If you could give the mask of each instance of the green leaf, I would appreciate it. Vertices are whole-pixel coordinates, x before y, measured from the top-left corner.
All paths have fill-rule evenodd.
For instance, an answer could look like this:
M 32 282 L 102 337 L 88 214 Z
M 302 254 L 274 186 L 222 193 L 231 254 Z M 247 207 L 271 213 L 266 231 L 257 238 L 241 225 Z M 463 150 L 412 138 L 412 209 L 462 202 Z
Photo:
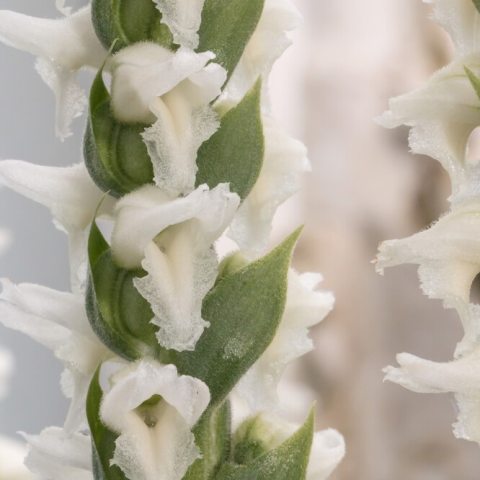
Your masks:
M 216 478 L 216 480 L 304 480 L 306 476 L 313 438 L 314 430 L 314 415 L 312 411 L 305 423 L 294 435 L 280 445 L 280 446 L 262 454 L 245 465 L 226 464 Z
M 94 181 L 103 191 L 107 191 L 118 197 L 130 192 L 143 185 L 153 181 L 153 167 L 146 147 L 141 136 L 147 125 L 136 124 L 128 125 L 120 123 L 114 118 L 110 105 L 110 95 L 103 81 L 101 68 L 93 83 L 90 95 L 89 119 L 84 141 L 84 155 L 87 168 Z
M 228 111 L 222 118 L 220 127 L 211 138 L 200 147 L 197 159 L 198 170 L 197 177 L 197 186 L 206 183 L 212 188 L 221 183 L 230 183 L 230 190 L 237 193 L 244 200 L 255 184 L 261 171 L 264 157 L 264 137 L 261 116 L 261 82 L 259 81 L 237 106 Z
M 473 2 L 478 12 L 479 11 L 480 13 L 480 0 L 473 0 Z
M 148 302 L 138 293 L 133 284 L 133 278 L 145 275 L 144 270 L 132 271 L 118 268 L 113 260 L 111 250 L 97 226 L 94 222 L 91 228 L 88 247 L 89 265 L 90 266 L 86 305 L 87 313 L 91 326 L 99 338 L 107 347 L 118 355 L 129 360 L 135 360 L 146 355 L 155 356 L 160 359 L 163 355 L 155 335 L 155 328 L 150 322 L 154 316 Z
M 99 377 L 100 367 L 92 379 L 87 397 L 86 410 L 88 423 L 90 428 L 92 441 L 92 457 L 94 480 L 127 480 L 125 476 L 117 466 L 111 466 L 110 461 L 113 457 L 117 435 L 106 427 L 101 420 L 100 415 L 100 408 L 103 396 L 103 392 L 99 383 Z
M 231 443 L 231 411 L 230 402 L 226 401 L 219 407 L 209 408 L 194 429 L 195 439 L 197 445 L 200 449 L 202 454 L 202 458 L 198 459 L 188 470 L 183 480 L 208 480 L 213 479 L 220 469 L 222 464 L 227 461 L 230 453 Z
M 114 52 L 134 43 L 144 41 L 151 41 L 171 49 L 173 40 L 171 33 L 167 26 L 161 23 L 161 14 L 152 0 L 92 0 L 92 19 L 95 30 L 99 39 L 105 48 L 109 50 L 115 41 Z
M 249 40 L 256 28 L 263 11 L 265 0 L 206 0 L 202 13 L 202 22 L 199 31 L 200 41 L 198 51 L 213 51 L 216 55 L 216 62 L 221 64 L 227 70 L 229 78 L 233 72 L 242 55 Z
M 281 320 L 286 302 L 287 278 L 292 252 L 301 230 L 297 230 L 267 256 L 220 280 L 205 298 L 202 310 L 202 317 L 212 325 L 205 331 L 199 340 L 194 351 L 177 353 L 171 351 L 170 362 L 176 364 L 180 372 L 203 380 L 209 387 L 213 404 L 221 403 L 241 377 L 261 355 L 272 341 Z
M 476 93 L 480 100 L 480 77 L 476 76 L 474 72 L 467 67 L 465 65 L 464 69 L 470 82 Z M 480 0 L 479 1 L 479 6 L 480 4 Z

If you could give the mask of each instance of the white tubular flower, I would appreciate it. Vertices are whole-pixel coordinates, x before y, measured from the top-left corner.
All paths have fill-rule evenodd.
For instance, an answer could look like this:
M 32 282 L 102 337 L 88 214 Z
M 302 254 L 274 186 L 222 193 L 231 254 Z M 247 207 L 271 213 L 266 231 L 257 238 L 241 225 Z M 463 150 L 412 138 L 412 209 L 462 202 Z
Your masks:
M 39 478 L 51 480 L 93 480 L 91 457 L 91 441 L 89 436 L 81 433 L 77 433 L 69 434 L 61 428 L 55 427 L 51 427 L 44 430 L 38 435 L 31 435 L 23 434 L 29 445 L 28 453 L 25 462 L 30 471 L 39 476 Z
M 64 363 L 66 369 L 62 378 L 63 391 L 72 401 L 65 425 L 67 429 L 71 431 L 79 427 L 84 420 L 85 402 L 90 380 L 101 361 L 108 356 L 107 350 L 93 332 L 87 319 L 82 296 L 57 291 L 45 287 L 29 284 L 23 284 L 15 285 L 7 280 L 3 280 L 0 296 L 0 323 L 7 327 L 25 334 L 54 352 L 55 356 Z
M 143 360 L 128 366 L 113 377 L 113 387 L 105 394 L 101 409 L 101 418 L 109 428 L 119 434 L 112 463 L 118 465 L 128 478 L 139 480 L 181 480 L 189 467 L 201 454 L 196 445 L 192 429 L 209 404 L 210 398 L 208 387 L 200 380 L 187 376 L 178 376 L 176 368 L 172 365 L 164 366 L 152 360 Z
M 480 50 L 480 40 L 479 36 L 480 30 L 480 16 L 472 0 L 424 0 L 425 2 L 434 4 L 434 17 L 438 23 L 442 25 L 452 38 L 456 47 L 457 52 L 461 57 Z
M 158 9 L 162 14 L 162 18 L 161 22 L 167 25 L 172 33 L 174 42 L 179 45 L 193 49 L 198 47 L 199 40 L 198 31 L 201 24 L 201 20 L 202 12 L 205 0 L 154 0 Z
M 5 396 L 8 390 L 8 383 L 10 379 L 13 369 L 13 365 L 14 361 L 12 355 L 6 350 L 0 348 L 0 400 Z
M 217 275 L 218 261 L 212 245 L 228 226 L 239 204 L 239 196 L 230 192 L 227 184 L 221 184 L 210 191 L 205 184 L 186 197 L 172 200 L 159 189 L 153 186 L 145 186 L 121 199 L 116 206 L 116 218 L 112 239 L 112 250 L 117 263 L 122 267 L 132 269 L 142 266 L 148 273 L 146 277 L 134 279 L 134 283 L 140 294 L 150 302 L 155 318 L 151 321 L 160 328 L 156 336 L 160 344 L 166 348 L 180 350 L 192 350 L 207 324 L 201 317 L 202 300 L 213 285 Z
M 464 66 L 468 65 L 475 73 L 479 73 L 479 63 L 473 57 L 462 61 L 455 62 L 435 73 L 426 85 L 410 93 L 391 99 L 389 105 L 390 109 L 379 120 L 382 125 L 388 128 L 394 128 L 403 124 L 412 127 L 409 138 L 409 143 L 413 153 L 427 155 L 438 160 L 450 175 L 452 183 L 452 203 L 466 200 L 472 193 L 472 176 L 478 179 L 478 167 L 466 163 L 465 155 L 470 134 L 480 123 L 479 99 L 464 70 Z
M 27 450 L 25 446 L 18 442 L 6 437 L 0 436 L 0 480 L 34 480 L 33 476 L 24 465 L 24 461 Z
M 112 103 L 113 111 L 118 120 L 125 122 L 139 122 L 153 125 L 145 130 L 143 137 L 153 164 L 155 184 L 171 195 L 187 194 L 194 189 L 197 168 L 196 163 L 197 152 L 202 143 L 208 139 L 218 128 L 219 122 L 216 114 L 210 105 L 211 101 L 219 95 L 226 76 L 225 70 L 216 63 L 207 63 L 215 57 L 211 52 L 197 53 L 182 46 L 177 52 L 173 52 L 153 43 L 138 43 L 122 50 L 112 58 L 109 67 L 112 72 Z
M 71 135 L 70 123 L 83 112 L 86 104 L 86 98 L 84 92 L 76 82 L 75 78 L 77 71 L 83 67 L 90 67 L 99 68 L 107 55 L 97 38 L 91 20 L 91 9 L 88 5 L 72 15 L 59 19 L 51 19 L 37 18 L 6 10 L 0 11 L 0 41 L 8 45 L 33 54 L 38 57 L 36 68 L 43 80 L 54 92 L 57 104 L 56 109 L 56 133 L 62 140 Z M 57 2 L 57 6 L 61 8 L 64 13 L 68 13 L 62 2 Z
M 86 277 L 86 252 L 87 230 L 93 220 L 96 210 L 105 194 L 93 183 L 83 163 L 67 167 L 59 167 L 41 166 L 26 162 L 14 160 L 0 161 L 0 182 L 22 195 L 47 207 L 53 215 L 55 225 L 61 230 L 68 234 L 71 260 L 71 278 L 74 291 L 79 291 L 83 289 Z M 101 212 L 106 213 L 112 208 L 111 200 L 108 196 L 103 204 Z
M 271 117 L 264 116 L 265 155 L 263 165 L 258 180 L 250 193 L 240 207 L 233 221 L 228 234 L 238 245 L 244 254 L 251 258 L 256 258 L 262 255 L 267 249 L 273 219 L 278 207 L 300 189 L 303 174 L 310 170 L 306 147 L 300 142 L 288 136 Z
M 475 441 L 480 443 L 480 350 L 478 346 L 471 353 L 453 361 L 445 363 L 434 362 L 420 358 L 410 354 L 404 353 L 397 355 L 397 361 L 400 366 L 399 368 L 389 367 L 385 368 L 386 380 L 397 383 L 410 390 L 421 393 L 454 393 L 459 409 L 458 420 L 454 427 L 454 432 L 457 437 Z
M 260 76 L 264 79 L 264 87 L 267 87 L 267 78 L 275 62 L 292 43 L 289 37 L 289 32 L 294 30 L 302 23 L 302 17 L 293 3 L 289 0 L 266 0 L 263 12 L 256 29 L 249 41 L 246 48 L 229 81 L 221 97 L 222 101 L 230 102 L 234 104 L 238 103 L 253 86 Z M 263 95 L 264 101 L 267 95 Z
M 277 409 L 279 402 L 277 388 L 283 373 L 287 365 L 313 349 L 313 343 L 309 335 L 309 328 L 321 322 L 333 308 L 334 298 L 330 292 L 319 291 L 315 290 L 322 279 L 321 274 L 305 273 L 300 275 L 290 269 L 288 283 L 287 300 L 284 313 L 278 330 L 272 342 L 260 358 L 242 378 L 236 388 L 234 392 L 247 401 L 252 412 L 261 411 L 271 411 Z

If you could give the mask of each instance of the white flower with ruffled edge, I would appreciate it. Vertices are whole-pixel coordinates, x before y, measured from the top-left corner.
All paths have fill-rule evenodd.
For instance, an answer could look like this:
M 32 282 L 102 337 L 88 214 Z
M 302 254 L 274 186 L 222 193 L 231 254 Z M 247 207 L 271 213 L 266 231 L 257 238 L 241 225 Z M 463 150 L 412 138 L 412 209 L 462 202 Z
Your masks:
M 106 195 L 93 183 L 83 163 L 67 167 L 40 166 L 27 162 L 15 160 L 0 161 L 0 182 L 22 195 L 47 207 L 53 215 L 55 225 L 61 230 L 67 233 L 69 239 L 71 278 L 73 291 L 83 291 L 86 278 L 86 248 L 88 229 L 92 221 L 102 199 L 106 198 L 101 207 L 100 214 L 107 213 L 111 210 L 113 203 L 111 198 Z
M 263 121 L 265 144 L 265 153 L 261 172 L 254 187 L 240 207 L 229 230 L 229 237 L 235 241 L 245 255 L 251 258 L 256 258 L 262 255 L 267 249 L 273 221 L 277 208 L 300 189 L 303 174 L 310 170 L 310 163 L 307 157 L 306 147 L 300 142 L 288 136 L 280 126 L 270 117 L 264 116 Z
M 263 410 L 268 411 L 275 410 L 279 404 L 277 388 L 285 369 L 287 365 L 313 349 L 313 343 L 309 335 L 309 328 L 321 322 L 333 308 L 334 296 L 329 292 L 315 290 L 322 279 L 322 275 L 311 273 L 298 274 L 290 269 L 288 281 L 287 299 L 284 313 L 274 339 L 259 359 L 246 373 L 235 388 L 234 392 L 247 401 L 252 412 Z
M 172 34 L 174 42 L 179 45 L 193 49 L 197 49 L 199 42 L 199 38 L 198 31 L 201 24 L 202 12 L 205 0 L 154 0 L 157 8 L 162 14 L 161 22 L 167 25 Z
M 87 6 L 70 15 L 70 10 L 64 6 L 64 2 L 57 0 L 57 7 L 68 16 L 58 19 L 49 19 L 33 17 L 15 12 L 4 10 L 0 11 L 0 41 L 8 45 L 30 53 L 38 57 L 36 64 L 36 69 L 44 81 L 54 92 L 56 99 L 56 134 L 63 140 L 72 134 L 70 126 L 72 121 L 83 113 L 87 102 L 85 94 L 76 81 L 76 74 L 83 67 L 90 67 L 98 69 L 104 61 L 107 53 L 100 43 L 94 31 L 91 18 L 91 7 Z
M 92 465 L 91 441 L 90 436 L 82 433 L 68 433 L 63 429 L 56 427 L 49 427 L 44 430 L 38 435 L 32 435 L 22 434 L 28 443 L 28 453 L 25 459 L 25 463 L 29 470 L 43 479 L 54 480 L 93 480 Z
M 100 413 L 102 421 L 113 431 L 118 434 L 112 463 L 118 466 L 128 478 L 140 480 L 179 480 L 183 478 L 189 467 L 200 455 L 192 430 L 210 402 L 209 388 L 201 381 L 192 377 L 179 375 L 174 365 L 166 366 L 152 360 L 143 360 L 126 366 L 112 377 L 112 387 L 105 393 Z
M 3 280 L 0 296 L 0 323 L 7 327 L 25 334 L 54 352 L 55 356 L 65 364 L 65 370 L 62 377 L 62 388 L 66 396 L 72 399 L 65 426 L 69 431 L 73 431 L 85 422 L 85 401 L 91 378 L 101 361 L 111 355 L 92 331 L 86 315 L 83 296 L 61 292 L 33 284 L 23 284 L 15 285 L 7 280 Z
M 218 260 L 212 245 L 228 226 L 239 204 L 239 196 L 230 192 L 227 184 L 221 184 L 211 190 L 204 184 L 186 197 L 172 199 L 161 190 L 153 186 L 145 186 L 119 200 L 115 212 L 115 222 L 112 238 L 112 249 L 115 261 L 123 268 L 135 269 L 141 266 L 148 272 L 147 276 L 135 279 L 134 284 L 142 296 L 148 300 L 155 315 L 152 323 L 159 327 L 157 334 L 158 342 L 167 349 L 192 350 L 207 324 L 201 317 L 202 299 L 214 284 L 218 270 Z
M 171 195 L 187 194 L 194 189 L 197 169 L 196 160 L 198 148 L 218 129 L 219 123 L 217 115 L 210 104 L 220 93 L 222 86 L 226 79 L 226 72 L 220 65 L 210 62 L 215 56 L 210 52 L 197 53 L 185 47 L 180 47 L 175 53 L 154 43 L 142 42 L 123 49 L 107 63 L 112 75 L 111 93 L 113 114 L 121 122 L 152 124 L 142 134 L 153 164 L 155 184 Z
M 293 3 L 289 0 L 266 0 L 263 11 L 258 24 L 247 45 L 221 96 L 221 101 L 234 104 L 238 103 L 254 85 L 258 78 L 263 78 L 264 94 L 262 98 L 266 103 L 267 97 L 268 76 L 275 62 L 292 43 L 288 33 L 299 27 L 302 21 L 302 17 Z

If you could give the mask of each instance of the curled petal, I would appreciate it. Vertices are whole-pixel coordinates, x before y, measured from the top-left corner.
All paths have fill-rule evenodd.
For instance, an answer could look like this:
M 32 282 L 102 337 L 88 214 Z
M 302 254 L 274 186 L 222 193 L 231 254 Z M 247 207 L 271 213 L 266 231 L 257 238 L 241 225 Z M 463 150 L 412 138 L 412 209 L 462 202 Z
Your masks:
M 35 474 L 50 480 L 93 480 L 91 457 L 91 441 L 89 436 L 81 433 L 69 434 L 60 428 L 55 427 L 51 427 L 44 430 L 38 435 L 31 435 L 23 434 L 29 445 L 29 450 L 25 462 L 28 468 Z
M 75 80 L 75 73 L 81 68 L 87 66 L 98 68 L 103 63 L 106 53 L 97 38 L 91 20 L 91 10 L 89 5 L 75 13 L 60 19 L 53 19 L 37 18 L 6 10 L 0 11 L 0 41 L 8 45 L 25 51 L 39 57 L 36 67 L 42 78 L 53 91 L 57 100 L 56 113 L 56 133 L 62 139 L 71 135 L 70 125 L 73 119 L 79 116 L 83 111 L 86 104 L 85 94 Z M 57 6 L 65 13 L 69 12 L 68 8 L 64 7 L 64 2 L 57 2 Z
M 253 258 L 260 256 L 267 249 L 273 219 L 276 211 L 279 206 L 300 189 L 302 174 L 310 169 L 306 148 L 302 143 L 289 137 L 270 117 L 264 117 L 265 153 L 264 161 L 260 175 L 254 187 L 239 209 L 233 221 L 228 234 L 239 246 L 244 253 Z
M 336 468 L 345 455 L 346 448 L 343 436 L 337 431 L 333 429 L 328 429 L 314 433 L 313 443 L 307 470 L 306 480 L 326 480 Z
M 186 376 L 178 376 L 176 368 L 172 365 L 164 366 L 152 360 L 143 360 L 123 369 L 113 377 L 113 387 L 105 395 L 101 410 L 101 416 L 106 425 L 119 434 L 116 445 L 113 461 L 130 478 L 145 480 L 180 480 L 185 474 L 188 468 L 200 455 L 191 430 L 211 400 L 208 388 L 202 381 Z
M 211 190 L 205 185 L 199 187 L 186 197 L 172 200 L 158 188 L 151 186 L 145 186 L 124 197 L 117 203 L 116 212 L 116 219 L 112 239 L 112 249 L 117 263 L 122 267 L 132 269 L 139 267 L 144 256 L 145 249 L 152 240 L 169 227 L 187 222 L 192 222 L 194 226 L 195 241 L 198 249 L 207 249 L 223 232 L 229 223 L 239 203 L 239 197 L 235 194 L 229 192 L 228 184 L 221 184 Z
M 313 343 L 309 335 L 309 328 L 323 320 L 333 307 L 334 298 L 331 292 L 317 291 L 316 287 L 322 279 L 321 275 L 308 273 L 300 275 L 291 270 L 289 276 L 286 307 L 279 328 L 272 342 L 260 358 L 242 378 L 234 391 L 247 401 L 252 411 L 274 411 L 279 404 L 277 389 L 283 373 L 288 364 L 307 353 L 313 349 Z
M 179 45 L 194 49 L 198 48 L 199 39 L 198 32 L 201 22 L 201 15 L 205 0 L 155 0 L 155 3 L 162 16 L 161 22 L 167 25 L 172 33 L 174 42 Z

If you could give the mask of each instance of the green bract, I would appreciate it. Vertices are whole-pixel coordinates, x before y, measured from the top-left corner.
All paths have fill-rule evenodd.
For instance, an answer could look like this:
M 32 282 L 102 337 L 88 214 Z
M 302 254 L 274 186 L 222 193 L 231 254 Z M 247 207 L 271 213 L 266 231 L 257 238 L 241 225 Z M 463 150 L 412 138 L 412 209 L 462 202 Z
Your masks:
M 474 72 L 469 69 L 468 67 L 464 67 L 464 69 L 470 82 L 476 93 L 479 98 L 480 98 L 480 78 L 477 77 Z M 479 6 L 480 4 L 480 0 L 479 1 Z
M 221 119 L 221 126 L 214 135 L 202 145 L 198 153 L 197 161 L 198 171 L 196 179 L 197 186 L 206 183 L 212 188 L 221 183 L 230 183 L 230 190 L 236 193 L 244 200 L 255 184 L 262 167 L 264 155 L 264 139 L 261 115 L 261 82 L 259 81 L 237 106 L 228 111 Z
M 202 14 L 202 21 L 199 33 L 200 40 L 198 51 L 211 51 L 216 54 L 216 62 L 222 65 L 227 71 L 229 78 L 240 59 L 250 38 L 255 30 L 263 11 L 265 0 L 206 0 Z
M 168 48 L 172 47 L 172 36 L 167 26 L 161 23 L 161 14 L 155 6 L 153 0 L 92 0 L 92 21 L 98 37 L 105 48 L 109 50 L 115 41 L 114 52 L 131 44 L 142 41 L 152 41 Z
M 100 70 L 93 83 L 90 96 L 89 118 L 84 143 L 84 152 L 85 162 L 90 174 L 97 185 L 104 191 L 108 191 L 115 196 L 126 194 L 147 183 L 151 183 L 153 178 L 153 169 L 151 161 L 141 135 L 147 125 L 126 125 L 119 122 L 114 118 L 110 105 L 111 99 L 102 77 L 102 70 Z
M 312 411 L 305 423 L 297 432 L 278 447 L 264 453 L 263 449 L 251 450 L 252 452 L 256 451 L 259 456 L 253 458 L 245 464 L 241 465 L 235 464 L 226 464 L 216 478 L 216 480 L 305 480 L 314 433 L 314 415 Z
M 117 435 L 105 426 L 100 418 L 100 407 L 103 397 L 103 393 L 99 381 L 99 377 L 100 367 L 91 381 L 86 403 L 87 418 L 90 429 L 92 441 L 92 459 L 94 480 L 127 480 L 122 471 L 116 466 L 112 466 L 110 461 L 113 457 Z
M 473 0 L 473 2 L 477 10 L 480 12 L 480 0 Z

